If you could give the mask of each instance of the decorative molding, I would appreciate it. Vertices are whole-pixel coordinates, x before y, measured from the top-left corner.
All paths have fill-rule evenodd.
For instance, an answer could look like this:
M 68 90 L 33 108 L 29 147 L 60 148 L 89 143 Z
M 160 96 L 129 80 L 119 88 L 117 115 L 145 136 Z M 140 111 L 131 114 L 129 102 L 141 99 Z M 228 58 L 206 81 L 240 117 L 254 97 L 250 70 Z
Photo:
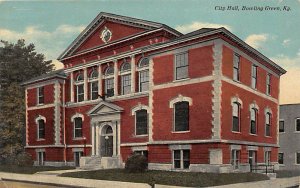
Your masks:
M 98 65 L 98 94 L 101 95 L 102 95 L 102 69 L 101 65 Z
M 241 145 L 230 145 L 230 150 L 241 150 Z
M 136 78 L 136 73 L 135 69 L 136 70 L 135 58 L 134 54 L 132 57 L 131 55 L 131 93 L 135 93 L 136 89 L 136 82 L 135 84 Z
M 212 104 L 212 139 L 220 139 L 221 137 L 221 101 L 222 89 L 221 91 L 222 85 L 222 80 L 221 82 L 222 74 L 222 53 L 223 47 L 220 39 L 215 41 L 213 48 L 213 63 L 214 69 L 212 73 L 214 78 L 214 80 L 212 84 L 213 88 L 212 95 L 213 93 Z
M 191 148 L 191 145 L 187 144 L 183 145 L 180 144 L 176 145 L 169 145 L 169 149 L 172 150 L 191 150 L 192 146 Z
M 267 113 L 273 114 L 271 108 L 268 106 L 267 106 L 264 111 L 265 116 Z
M 55 106 L 54 111 L 54 135 L 55 145 L 60 145 L 61 143 L 61 109 L 62 104 L 61 101 L 61 87 L 59 82 L 56 82 L 54 86 L 54 102 Z
M 27 111 L 35 110 L 39 109 L 43 109 L 48 108 L 55 107 L 55 103 L 50 103 L 52 104 L 41 105 L 29 107 L 28 106 Z
M 114 96 L 118 96 L 118 62 L 116 59 L 114 62 Z
M 234 103 L 236 103 L 240 104 L 240 107 L 243 108 L 243 103 L 241 99 L 237 96 L 235 96 L 231 98 L 231 105 L 232 107 Z
M 222 76 L 222 81 L 224 81 L 230 84 L 235 85 L 235 86 L 245 90 L 259 96 L 263 98 L 271 101 L 277 103 L 275 104 L 279 104 L 278 99 L 272 97 L 267 95 L 264 93 L 258 91 L 248 86 L 241 83 L 236 82 L 229 78 L 224 76 Z
M 78 117 L 82 118 L 82 121 L 84 121 L 84 115 L 76 112 L 76 114 L 74 114 L 71 118 L 71 122 L 74 122 L 74 119 Z
M 146 146 L 135 146 L 131 147 L 131 148 L 133 152 L 136 151 L 144 151 L 148 150 L 148 147 Z
M 26 133 L 25 132 L 26 136 L 26 146 L 28 145 L 29 141 L 29 135 L 28 122 L 29 124 L 28 119 L 28 91 L 26 87 L 25 89 L 25 119 Z
M 83 69 L 84 83 L 84 101 L 87 101 L 88 99 L 88 81 L 87 68 L 85 68 Z
M 253 108 L 257 110 L 257 113 L 259 113 L 259 107 L 256 103 L 256 101 L 253 101 L 249 106 L 249 110 L 250 112 L 252 108 L 253 110 Z
M 154 83 L 153 79 L 154 73 L 154 63 L 152 57 L 149 61 L 149 99 L 148 103 L 149 107 L 148 118 L 149 116 L 149 125 L 148 138 L 149 142 L 152 142 L 153 140 L 153 119 L 154 111 L 153 113 L 154 95 L 153 91 L 154 89 Z
M 45 124 L 46 122 L 46 118 L 44 116 L 40 115 L 39 114 L 37 118 L 35 118 L 36 125 L 37 124 L 38 124 L 39 119 L 40 120 L 44 120 Z
M 148 106 L 144 105 L 143 105 L 140 103 L 139 102 L 137 106 L 136 104 L 136 106 L 132 108 L 131 113 L 132 116 L 134 116 L 136 111 L 144 109 L 145 111 L 146 109 L 148 114 L 150 110 L 150 108 Z
M 258 151 L 258 146 L 247 146 L 247 150 L 251 150 Z
M 74 76 L 72 71 L 70 74 L 70 102 L 74 102 Z
M 213 81 L 214 77 L 210 75 L 211 76 L 207 76 L 198 78 L 189 79 L 177 80 L 170 83 L 167 83 L 158 85 L 154 85 L 153 90 L 156 90 L 169 88 L 173 87 L 182 86 L 198 83 L 206 82 L 211 81 Z
M 180 94 L 178 96 L 174 98 L 169 101 L 169 108 L 174 108 L 174 104 L 178 102 L 182 102 L 184 101 L 189 103 L 189 106 L 192 106 L 192 98 L 183 96 Z

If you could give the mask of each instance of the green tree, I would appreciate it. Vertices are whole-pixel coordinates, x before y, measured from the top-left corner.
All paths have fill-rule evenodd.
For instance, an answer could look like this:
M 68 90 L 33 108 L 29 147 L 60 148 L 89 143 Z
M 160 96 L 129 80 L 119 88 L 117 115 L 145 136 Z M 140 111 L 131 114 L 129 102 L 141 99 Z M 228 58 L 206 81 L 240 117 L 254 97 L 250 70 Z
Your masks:
M 53 70 L 53 66 L 50 61 L 45 61 L 44 55 L 40 54 L 35 51 L 35 45 L 33 44 L 26 45 L 24 39 L 19 39 L 16 44 L 5 41 L 1 41 L 0 54 L 0 161 L 6 161 L 13 158 L 23 151 L 25 135 L 25 93 L 24 88 L 20 86 L 21 83 L 34 77 L 44 74 Z

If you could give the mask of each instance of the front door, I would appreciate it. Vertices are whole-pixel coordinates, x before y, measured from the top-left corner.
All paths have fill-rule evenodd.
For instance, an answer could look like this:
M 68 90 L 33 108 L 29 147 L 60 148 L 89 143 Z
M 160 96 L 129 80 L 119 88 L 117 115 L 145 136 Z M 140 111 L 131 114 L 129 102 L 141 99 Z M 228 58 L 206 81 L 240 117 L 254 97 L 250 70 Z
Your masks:
M 80 158 L 83 154 L 83 152 L 74 152 L 74 159 L 75 165 L 76 167 L 80 166 Z
M 43 166 L 44 164 L 45 156 L 45 152 L 38 152 L 38 164 L 39 166 Z
M 111 157 L 113 154 L 113 132 L 112 127 L 107 125 L 106 129 L 105 129 L 104 133 L 101 137 L 101 155 L 105 157 Z
M 256 151 L 250 150 L 249 151 L 249 160 L 250 168 L 252 169 L 253 166 L 256 165 Z

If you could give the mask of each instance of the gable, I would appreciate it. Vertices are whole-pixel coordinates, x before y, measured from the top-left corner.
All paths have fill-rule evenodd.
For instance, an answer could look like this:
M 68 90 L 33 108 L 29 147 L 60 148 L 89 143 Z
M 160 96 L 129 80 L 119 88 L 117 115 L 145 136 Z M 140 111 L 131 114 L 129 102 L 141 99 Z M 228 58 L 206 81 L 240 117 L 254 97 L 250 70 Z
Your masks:
M 101 101 L 100 103 L 91 109 L 88 113 L 88 115 L 93 116 L 97 115 L 110 114 L 115 113 L 119 113 L 123 111 L 123 108 L 120 107 L 112 103 L 109 103 L 105 101 Z
M 101 36 L 102 32 L 106 29 L 110 31 L 111 35 L 110 40 L 106 43 L 110 43 L 135 34 L 143 32 L 148 30 L 144 28 L 135 27 L 115 22 L 109 21 L 105 21 L 105 22 L 92 32 L 88 38 L 81 44 L 75 52 L 76 53 L 99 46 L 107 44 L 102 40 Z

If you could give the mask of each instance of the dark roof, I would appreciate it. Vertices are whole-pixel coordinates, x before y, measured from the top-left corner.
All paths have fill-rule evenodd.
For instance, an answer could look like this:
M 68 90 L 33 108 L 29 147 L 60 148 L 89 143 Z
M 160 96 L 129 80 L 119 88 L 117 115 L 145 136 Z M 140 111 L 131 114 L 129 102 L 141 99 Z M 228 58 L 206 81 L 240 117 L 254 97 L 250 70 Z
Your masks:
M 21 83 L 22 86 L 28 85 L 37 81 L 39 81 L 46 80 L 52 78 L 56 78 L 58 77 L 64 79 L 68 76 L 64 73 L 64 69 L 60 69 L 58 70 L 57 70 L 44 74 Z

